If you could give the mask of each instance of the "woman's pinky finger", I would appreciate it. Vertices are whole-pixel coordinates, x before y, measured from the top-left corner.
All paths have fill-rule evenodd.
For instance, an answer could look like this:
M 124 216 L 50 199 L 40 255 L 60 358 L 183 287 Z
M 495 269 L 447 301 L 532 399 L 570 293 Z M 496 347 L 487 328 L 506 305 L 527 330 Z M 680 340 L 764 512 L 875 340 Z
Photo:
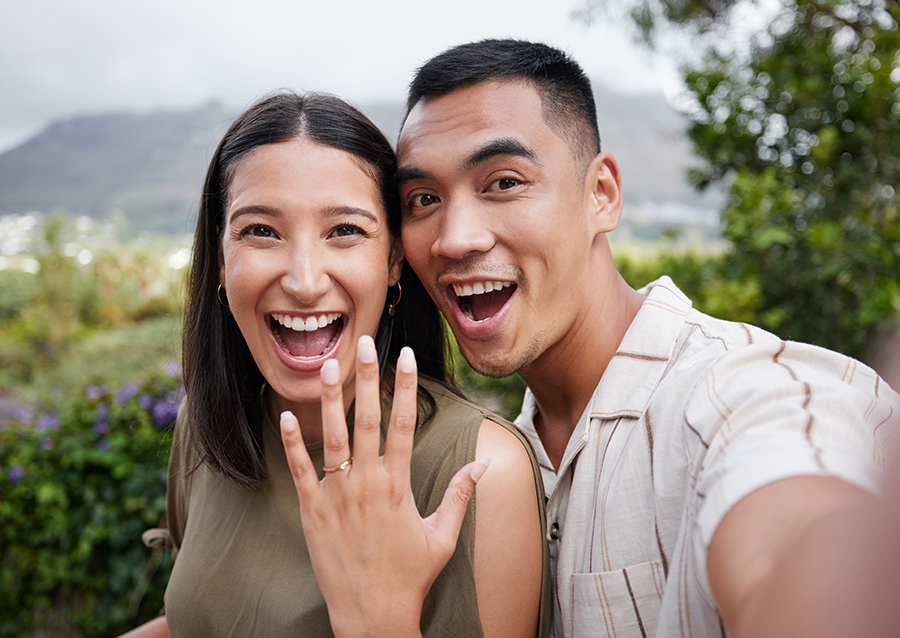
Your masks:
M 287 460 L 302 507 L 306 500 L 313 497 L 317 490 L 319 482 L 316 472 L 305 446 L 296 416 L 291 411 L 284 411 L 280 417 L 281 436 Z

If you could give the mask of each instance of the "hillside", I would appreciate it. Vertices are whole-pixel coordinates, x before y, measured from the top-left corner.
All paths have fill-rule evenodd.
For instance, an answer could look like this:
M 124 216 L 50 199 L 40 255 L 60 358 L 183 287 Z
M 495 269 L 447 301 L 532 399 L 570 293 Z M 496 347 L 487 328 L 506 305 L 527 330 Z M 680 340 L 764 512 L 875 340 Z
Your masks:
M 190 232 L 206 167 L 215 145 L 236 113 L 214 103 L 194 110 L 81 116 L 52 123 L 44 131 L 18 147 L 0 155 L 0 216 L 35 211 L 48 213 L 61 208 L 74 215 L 121 221 L 128 234 L 147 231 L 178 235 Z M 630 205 L 625 224 L 646 228 L 644 234 L 662 225 L 682 225 L 709 218 L 714 205 L 709 197 L 701 199 L 683 183 L 683 169 L 692 159 L 683 133 L 684 121 L 658 96 L 622 96 L 596 87 L 603 148 L 615 154 L 622 170 L 626 202 Z M 399 102 L 358 105 L 394 140 L 402 117 L 402 106 Z

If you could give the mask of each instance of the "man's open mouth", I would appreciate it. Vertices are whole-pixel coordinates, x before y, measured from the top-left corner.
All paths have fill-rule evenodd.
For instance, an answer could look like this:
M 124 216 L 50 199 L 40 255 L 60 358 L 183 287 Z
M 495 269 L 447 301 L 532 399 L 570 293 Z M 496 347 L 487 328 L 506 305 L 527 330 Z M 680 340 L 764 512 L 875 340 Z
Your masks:
M 516 284 L 508 281 L 486 281 L 477 283 L 453 284 L 452 288 L 457 298 L 460 309 L 466 317 L 475 322 L 480 322 L 489 319 L 500 311 L 515 292 Z
M 304 317 L 281 314 L 270 315 L 270 328 L 276 340 L 282 348 L 292 356 L 299 358 L 314 358 L 323 356 L 336 344 L 344 326 L 344 316 L 338 312 Z

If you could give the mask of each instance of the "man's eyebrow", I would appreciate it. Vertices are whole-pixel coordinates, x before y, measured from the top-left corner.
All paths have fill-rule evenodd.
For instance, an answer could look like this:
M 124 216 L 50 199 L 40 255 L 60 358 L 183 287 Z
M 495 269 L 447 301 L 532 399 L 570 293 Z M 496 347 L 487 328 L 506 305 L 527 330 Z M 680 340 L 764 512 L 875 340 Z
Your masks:
M 391 184 L 396 188 L 406 182 L 414 180 L 423 180 L 432 179 L 432 174 L 425 170 L 413 167 L 399 167 L 394 176 Z
M 468 169 L 474 168 L 480 164 L 498 156 L 514 156 L 521 157 L 537 161 L 537 157 L 534 151 L 530 149 L 517 140 L 512 138 L 501 138 L 490 142 L 481 147 L 468 157 L 464 165 Z

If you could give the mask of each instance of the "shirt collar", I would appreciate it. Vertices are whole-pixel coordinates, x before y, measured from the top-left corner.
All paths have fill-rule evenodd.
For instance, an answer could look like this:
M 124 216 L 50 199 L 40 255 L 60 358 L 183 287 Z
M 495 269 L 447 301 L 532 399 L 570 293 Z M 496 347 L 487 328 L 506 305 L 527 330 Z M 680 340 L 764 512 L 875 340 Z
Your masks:
M 651 397 L 667 368 L 692 303 L 677 287 L 667 275 L 637 291 L 647 296 L 605 371 L 587 406 L 570 438 L 559 469 L 562 474 L 587 441 L 589 423 L 592 418 L 611 419 L 623 417 L 638 418 L 646 409 Z M 524 431 L 533 444 L 541 467 L 548 494 L 553 492 L 556 475 L 534 427 L 536 407 L 530 388 L 525 395 L 521 412 L 514 422 Z

